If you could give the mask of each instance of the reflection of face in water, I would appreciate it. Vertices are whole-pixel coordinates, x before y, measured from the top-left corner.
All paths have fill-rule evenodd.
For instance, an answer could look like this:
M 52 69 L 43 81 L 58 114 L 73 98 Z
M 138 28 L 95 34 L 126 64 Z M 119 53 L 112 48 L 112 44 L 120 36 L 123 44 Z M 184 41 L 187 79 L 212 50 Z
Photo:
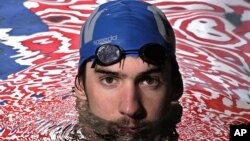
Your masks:
M 87 101 L 79 99 L 77 101 L 77 109 L 79 113 L 79 128 L 82 128 L 82 133 L 88 140 L 158 140 L 165 140 L 179 136 L 175 131 L 175 122 L 170 121 L 170 119 L 174 113 L 169 111 L 173 108 L 170 106 L 171 100 L 171 93 L 172 91 L 170 82 L 171 78 L 170 66 L 167 62 L 166 68 L 161 68 L 145 63 L 139 58 L 128 57 L 121 62 L 122 66 L 118 63 L 113 65 L 104 67 L 98 65 L 94 68 L 91 68 L 91 62 L 87 63 L 86 68 L 85 78 L 83 86 L 84 91 L 87 97 Z

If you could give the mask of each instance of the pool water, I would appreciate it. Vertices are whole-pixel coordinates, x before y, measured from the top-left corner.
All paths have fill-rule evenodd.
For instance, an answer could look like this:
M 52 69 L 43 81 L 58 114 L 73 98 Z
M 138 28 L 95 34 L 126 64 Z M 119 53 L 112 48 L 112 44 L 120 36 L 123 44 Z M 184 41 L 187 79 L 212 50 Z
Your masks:
M 76 98 L 72 89 L 77 71 L 78 59 L 78 45 L 81 26 L 95 7 L 106 0 L 91 0 L 87 1 L 77 0 L 14 0 L 9 2 L 1 3 L 0 7 L 4 7 L 0 11 L 1 20 L 0 29 L 0 140 L 16 140 L 20 141 L 41 140 L 71 140 L 75 137 L 83 140 L 86 136 L 79 130 L 74 130 L 78 122 L 79 113 L 76 108 Z M 222 0 L 218 1 L 212 0 L 188 0 L 181 2 L 177 0 L 147 0 L 151 3 L 159 7 L 167 16 L 175 31 L 177 39 L 177 56 L 184 83 L 184 93 L 180 101 L 183 108 L 182 120 L 178 125 L 179 140 L 229 140 L 229 125 L 245 123 L 250 123 L 250 26 L 250 2 L 246 0 Z

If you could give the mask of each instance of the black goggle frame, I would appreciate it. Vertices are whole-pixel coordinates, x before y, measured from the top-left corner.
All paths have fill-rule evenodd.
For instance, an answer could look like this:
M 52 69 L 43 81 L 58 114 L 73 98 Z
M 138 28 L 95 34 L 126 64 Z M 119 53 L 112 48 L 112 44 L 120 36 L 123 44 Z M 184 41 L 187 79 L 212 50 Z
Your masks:
M 168 53 L 167 49 L 162 46 L 158 44 L 151 43 L 143 46 L 138 50 L 124 50 L 120 47 L 116 45 L 110 44 L 106 44 L 102 45 L 96 49 L 95 55 L 95 59 L 92 65 L 92 69 L 96 64 L 103 66 L 107 66 L 112 65 L 118 62 L 119 62 L 126 57 L 126 54 L 138 54 L 141 59 L 146 62 L 157 66 L 163 65 L 165 60 L 171 56 Z

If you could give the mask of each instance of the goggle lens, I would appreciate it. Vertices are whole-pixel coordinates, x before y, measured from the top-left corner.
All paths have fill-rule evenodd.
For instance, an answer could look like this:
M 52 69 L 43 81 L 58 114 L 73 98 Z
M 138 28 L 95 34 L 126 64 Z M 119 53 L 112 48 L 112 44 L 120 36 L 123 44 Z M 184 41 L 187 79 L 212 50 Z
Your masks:
M 166 49 L 159 45 L 155 44 L 149 44 L 144 46 L 139 50 L 139 54 L 142 59 L 147 62 L 151 64 L 158 65 L 162 64 L 164 62 L 167 55 L 166 54 Z
M 98 48 L 96 53 L 96 57 L 98 61 L 97 63 L 99 63 L 101 65 L 105 65 L 105 66 L 113 64 L 117 62 L 121 59 L 122 53 L 121 49 L 118 46 L 106 44 L 107 45 L 103 45 Z

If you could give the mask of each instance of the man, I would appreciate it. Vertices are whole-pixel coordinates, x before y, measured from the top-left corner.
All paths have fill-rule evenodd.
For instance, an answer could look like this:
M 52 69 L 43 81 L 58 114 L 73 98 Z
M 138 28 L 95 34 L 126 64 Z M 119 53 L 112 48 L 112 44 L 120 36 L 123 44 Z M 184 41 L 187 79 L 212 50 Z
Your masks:
M 99 6 L 90 16 L 86 22 L 81 32 L 80 57 L 78 74 L 76 78 L 76 84 L 78 91 L 77 107 L 79 114 L 79 128 L 84 136 L 81 138 L 89 140 L 151 140 L 177 140 L 178 136 L 175 128 L 181 117 L 182 109 L 178 101 L 182 94 L 183 90 L 183 86 L 181 77 L 175 55 L 175 36 L 172 28 L 165 16 L 159 9 L 152 5 L 141 1 L 112 1 Z

